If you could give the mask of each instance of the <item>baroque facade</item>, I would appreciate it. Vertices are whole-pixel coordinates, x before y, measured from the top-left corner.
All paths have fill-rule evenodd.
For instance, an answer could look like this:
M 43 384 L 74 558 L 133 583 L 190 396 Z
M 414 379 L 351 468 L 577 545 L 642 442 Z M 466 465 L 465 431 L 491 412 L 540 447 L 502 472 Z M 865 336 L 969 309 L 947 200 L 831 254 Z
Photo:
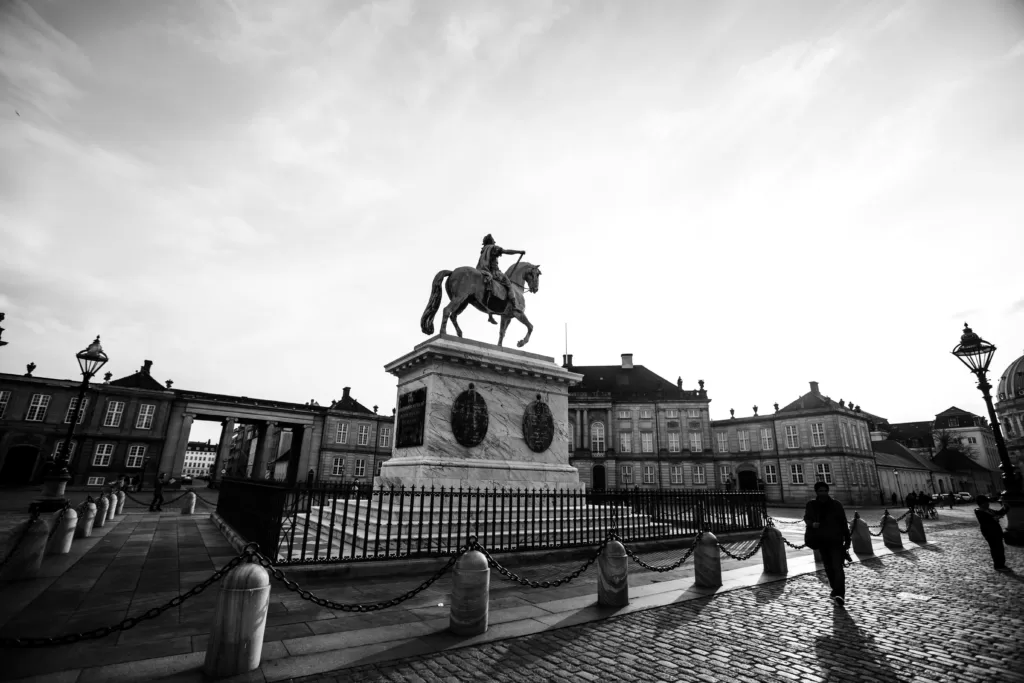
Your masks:
M 381 467 L 391 456 L 394 445 L 393 439 L 394 415 L 384 416 L 378 414 L 376 405 L 371 411 L 352 397 L 349 387 L 344 387 L 342 398 L 331 403 L 324 417 L 324 427 L 317 462 L 314 467 L 315 478 L 323 482 L 372 484 L 375 476 L 379 476 Z
M 187 446 L 184 464 L 181 471 L 182 476 L 197 477 L 208 477 L 211 473 L 211 469 L 215 463 L 219 446 L 208 440 L 206 442 L 190 441 Z
M 1002 374 L 996 387 L 995 408 L 1002 429 L 1002 433 L 1011 462 L 1019 470 L 1024 471 L 1024 354 L 1011 363 Z

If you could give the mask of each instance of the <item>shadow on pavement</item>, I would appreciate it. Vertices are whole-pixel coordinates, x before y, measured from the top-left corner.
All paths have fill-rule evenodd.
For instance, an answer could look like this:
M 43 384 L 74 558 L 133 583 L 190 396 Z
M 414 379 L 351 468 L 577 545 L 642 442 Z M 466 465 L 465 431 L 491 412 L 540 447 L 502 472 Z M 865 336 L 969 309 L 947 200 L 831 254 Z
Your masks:
M 862 555 L 858 554 L 860 561 L 860 565 L 877 572 L 883 572 L 885 568 L 885 563 L 882 559 L 872 555 Z
M 897 683 L 900 679 L 876 645 L 874 636 L 867 632 L 858 625 L 854 617 L 841 607 L 834 607 L 830 634 L 815 637 L 815 652 L 820 666 L 830 670 L 829 680 L 833 678 L 835 669 L 839 669 L 854 677 L 858 673 L 845 668 L 845 662 L 851 658 L 861 661 L 870 662 L 876 666 L 872 671 L 872 680 L 881 683 Z
M 945 551 L 940 547 L 936 545 L 928 543 L 929 544 L 919 544 L 918 547 L 923 550 L 930 551 L 928 552 L 944 553 Z
M 780 580 L 769 583 L 758 584 L 754 589 L 754 593 L 755 601 L 759 604 L 766 604 L 778 600 L 785 592 L 787 582 L 784 580 Z

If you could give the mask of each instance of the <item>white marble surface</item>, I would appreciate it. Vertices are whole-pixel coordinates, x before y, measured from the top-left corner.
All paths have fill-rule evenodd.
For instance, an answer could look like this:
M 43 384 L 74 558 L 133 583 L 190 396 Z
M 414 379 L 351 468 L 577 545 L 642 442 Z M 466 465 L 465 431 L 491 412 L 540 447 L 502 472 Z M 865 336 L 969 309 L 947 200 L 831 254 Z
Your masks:
M 557 366 L 549 358 L 506 350 L 479 343 L 465 344 L 444 336 L 418 346 L 416 353 L 406 355 L 387 368 L 399 377 L 398 396 L 424 387 L 427 391 L 424 442 L 422 446 L 395 449 L 391 460 L 384 464 L 378 482 L 387 485 L 468 485 L 486 487 L 579 488 L 578 470 L 568 465 L 568 385 L 575 375 Z M 467 448 L 457 442 L 451 430 L 451 409 L 458 395 L 471 386 L 486 402 L 489 420 L 487 434 L 479 445 Z M 550 447 L 541 453 L 533 452 L 526 443 L 522 430 L 523 416 L 528 405 L 539 398 L 551 408 L 554 424 L 554 436 Z

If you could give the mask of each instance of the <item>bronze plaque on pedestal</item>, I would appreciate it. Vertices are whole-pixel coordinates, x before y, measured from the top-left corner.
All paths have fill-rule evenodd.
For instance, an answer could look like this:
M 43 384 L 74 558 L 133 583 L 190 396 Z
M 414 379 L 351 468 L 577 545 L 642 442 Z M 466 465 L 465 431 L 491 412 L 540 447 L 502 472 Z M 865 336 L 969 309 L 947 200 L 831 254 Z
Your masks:
M 554 429 L 553 416 L 549 407 L 538 395 L 537 400 L 528 405 L 524 413 L 522 427 L 525 440 L 531 450 L 539 453 L 548 449 L 553 441 Z
M 459 395 L 453 403 L 451 417 L 451 426 L 453 434 L 459 444 L 469 448 L 480 444 L 486 436 L 489 424 L 489 418 L 487 406 L 483 398 L 470 383 L 470 388 Z
M 423 445 L 425 424 L 426 388 L 422 388 L 400 395 L 397 417 L 395 448 L 402 448 L 419 446 Z

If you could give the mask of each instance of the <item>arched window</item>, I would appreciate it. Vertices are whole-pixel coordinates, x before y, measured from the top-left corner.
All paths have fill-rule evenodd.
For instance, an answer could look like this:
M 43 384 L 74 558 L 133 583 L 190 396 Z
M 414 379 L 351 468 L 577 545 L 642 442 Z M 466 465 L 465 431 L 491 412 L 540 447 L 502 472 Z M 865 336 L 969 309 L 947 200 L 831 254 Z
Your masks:
M 605 438 L 605 428 L 603 422 L 595 422 L 591 424 L 591 451 L 595 453 L 603 453 L 606 451 Z

